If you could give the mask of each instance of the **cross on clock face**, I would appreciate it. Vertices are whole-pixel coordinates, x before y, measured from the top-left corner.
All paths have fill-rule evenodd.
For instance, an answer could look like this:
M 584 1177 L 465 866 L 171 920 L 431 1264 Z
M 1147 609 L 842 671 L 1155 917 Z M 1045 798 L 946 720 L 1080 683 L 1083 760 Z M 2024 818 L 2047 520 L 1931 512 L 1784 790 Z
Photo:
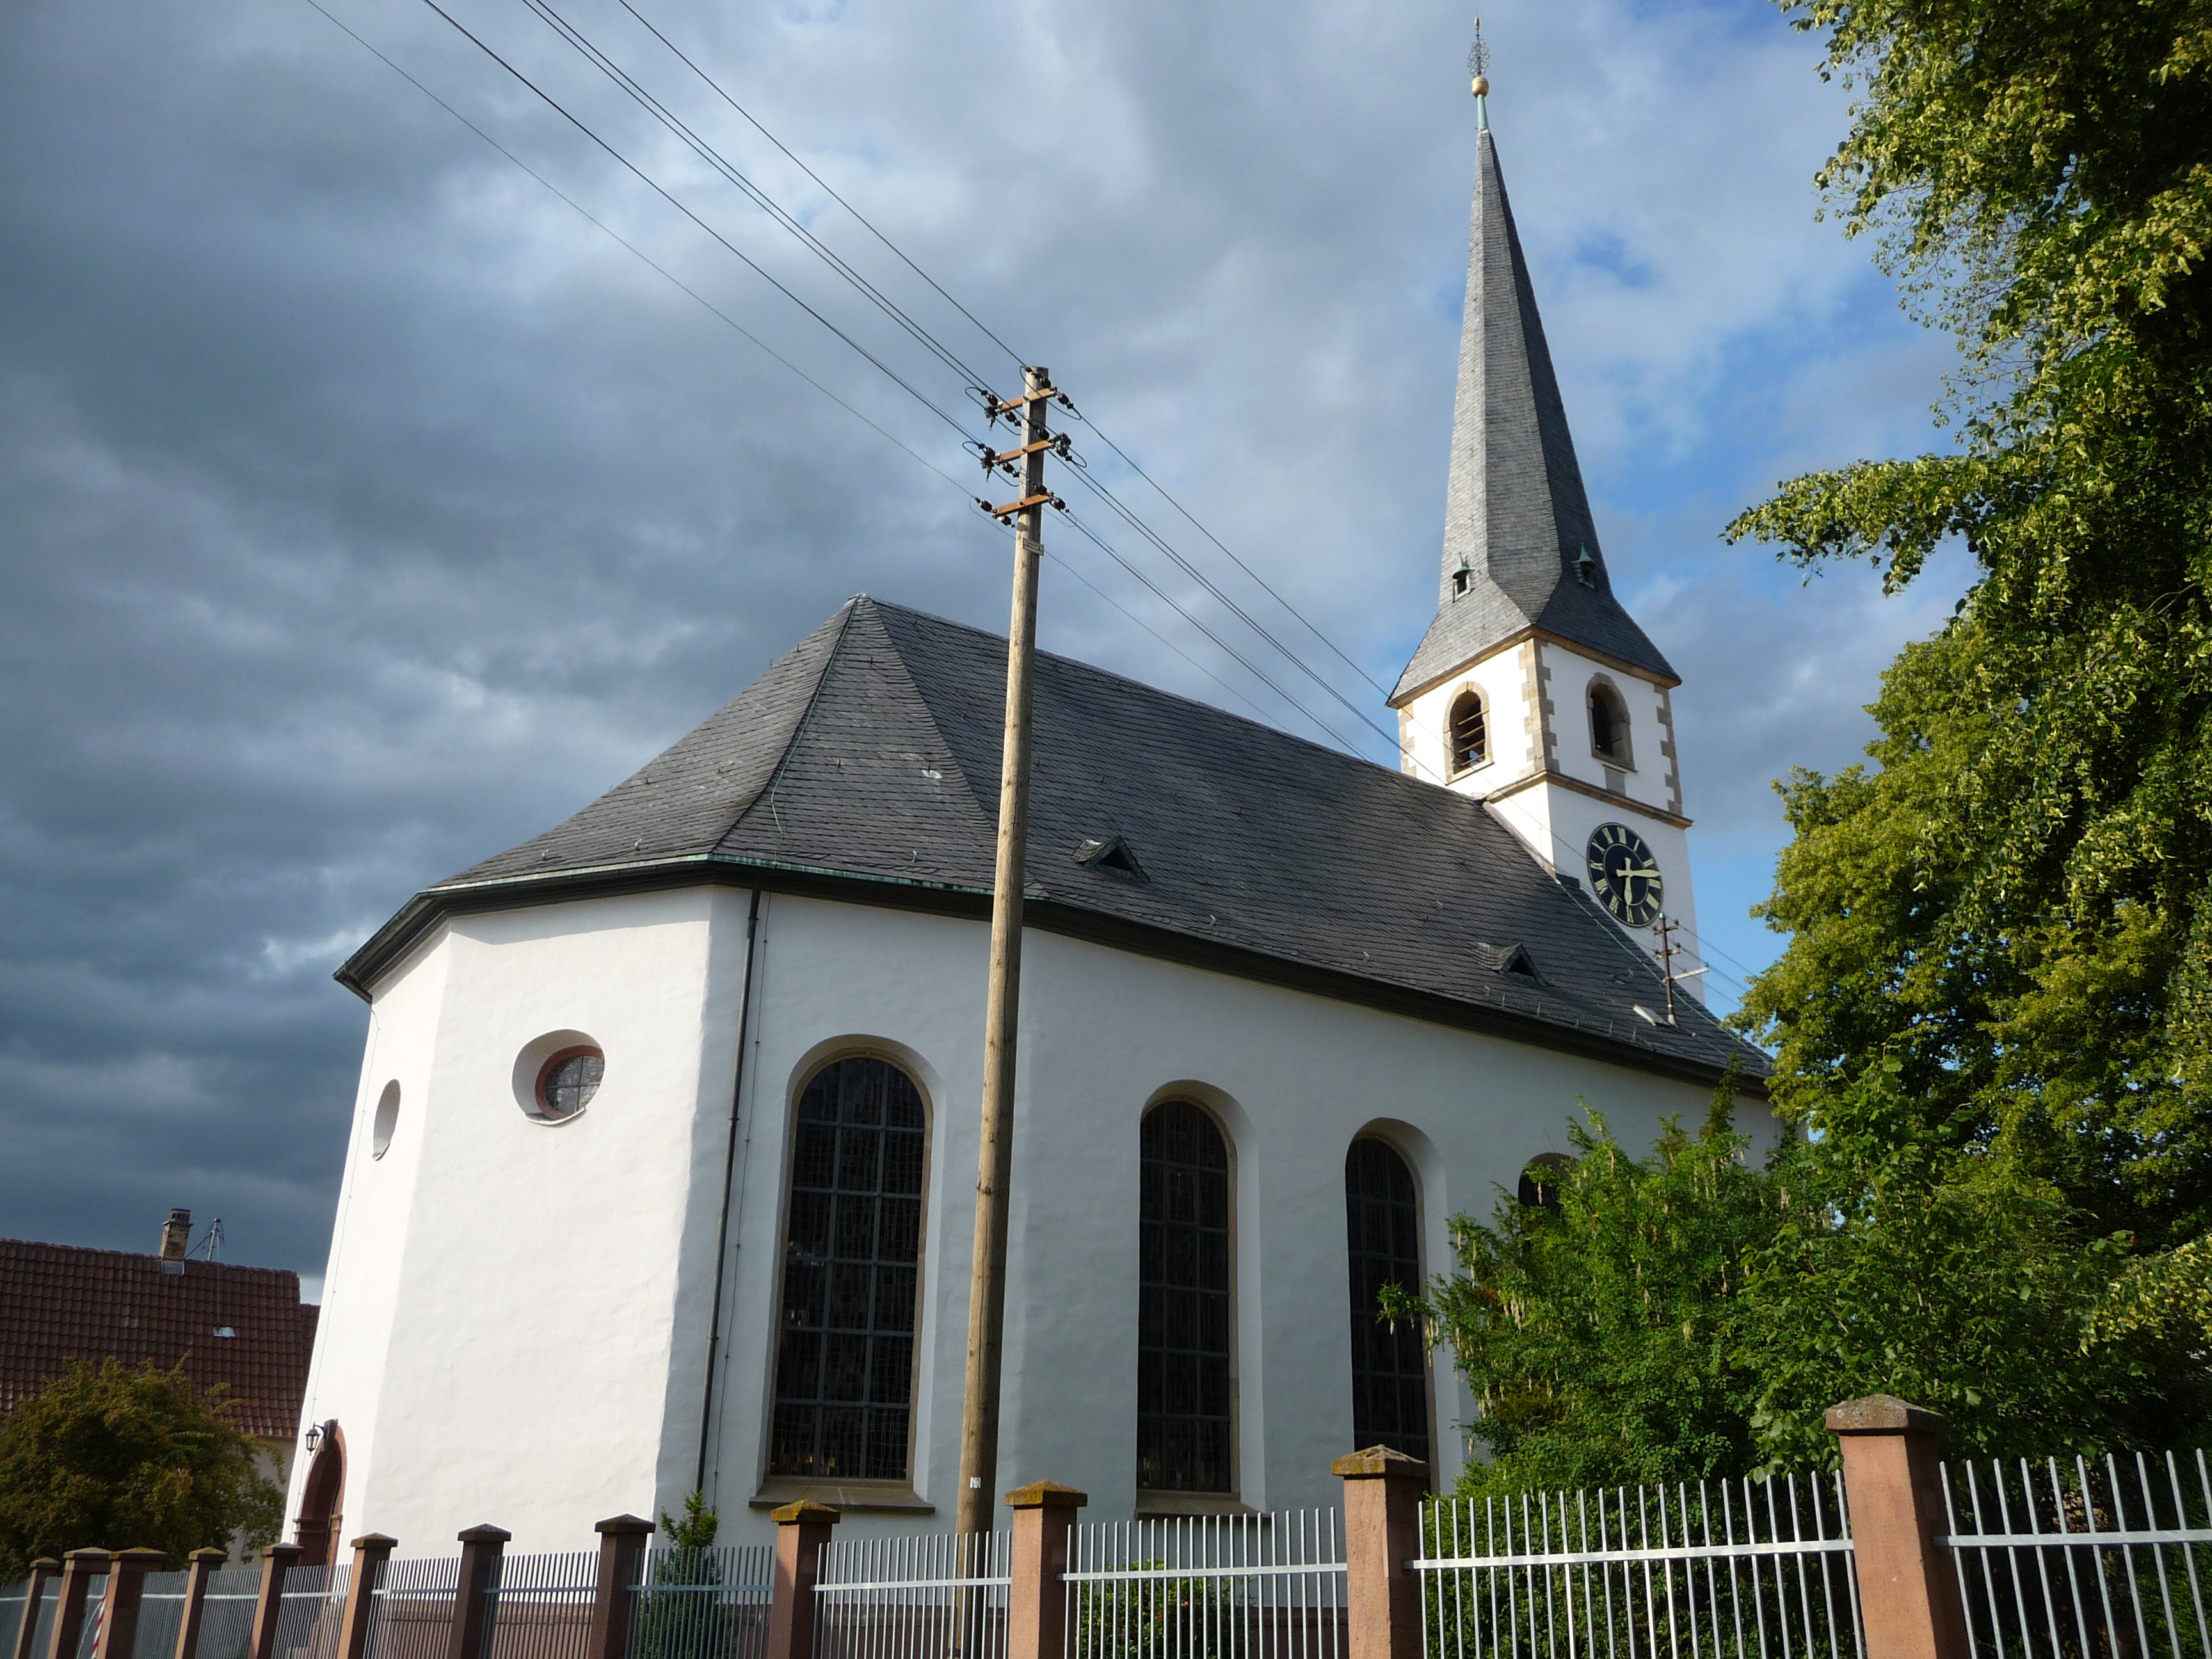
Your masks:
M 1615 822 L 1601 825 L 1590 835 L 1587 848 L 1588 874 L 1594 893 L 1612 915 L 1625 925 L 1643 928 L 1656 920 L 1663 902 L 1663 887 L 1658 864 L 1648 844 L 1632 829 Z

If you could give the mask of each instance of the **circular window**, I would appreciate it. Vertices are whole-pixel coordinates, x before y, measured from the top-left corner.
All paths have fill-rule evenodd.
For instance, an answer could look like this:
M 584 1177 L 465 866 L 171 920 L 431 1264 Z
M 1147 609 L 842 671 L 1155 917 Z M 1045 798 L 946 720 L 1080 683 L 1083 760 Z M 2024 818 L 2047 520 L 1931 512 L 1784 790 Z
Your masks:
M 520 1110 L 534 1122 L 549 1125 L 567 1122 L 582 1115 L 596 1097 L 605 1077 L 605 1064 L 603 1047 L 593 1035 L 579 1030 L 565 1029 L 544 1033 L 520 1048 L 516 1054 L 511 1076 L 514 1097 Z
M 581 1112 L 596 1093 L 604 1077 L 605 1055 L 595 1047 L 576 1046 L 556 1052 L 544 1062 L 538 1079 L 535 1094 L 538 1115 L 550 1122 L 563 1121 Z
M 395 1079 L 387 1083 L 381 1093 L 374 1115 L 371 1138 L 372 1157 L 381 1158 L 389 1148 L 397 1124 L 401 1098 L 401 1087 Z

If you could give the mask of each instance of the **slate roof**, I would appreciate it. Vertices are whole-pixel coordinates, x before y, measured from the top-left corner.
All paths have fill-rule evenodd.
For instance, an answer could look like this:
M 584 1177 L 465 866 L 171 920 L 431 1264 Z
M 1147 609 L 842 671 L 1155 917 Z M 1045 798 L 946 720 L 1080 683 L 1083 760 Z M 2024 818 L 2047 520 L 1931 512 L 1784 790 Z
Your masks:
M 1674 683 L 1679 680 L 1664 658 L 1613 597 L 1491 133 L 1486 126 L 1478 135 L 1478 161 L 1437 613 L 1392 694 L 1395 705 L 1531 626 Z M 1576 574 L 1577 560 L 1585 548 L 1594 562 L 1589 586 Z M 1468 590 L 1455 596 L 1455 572 L 1469 572 Z
M 153 1361 L 165 1368 L 182 1363 L 186 1375 L 198 1389 L 225 1382 L 240 1407 L 233 1419 L 244 1432 L 261 1439 L 289 1443 L 297 1432 L 319 1309 L 300 1302 L 300 1280 L 294 1272 L 196 1261 L 165 1263 L 157 1255 L 0 1239 L 0 1415 L 40 1391 L 76 1360 Z M 216 1337 L 218 1326 L 234 1329 L 234 1337 Z
M 1620 1060 L 1703 1076 L 1739 1057 L 1754 1079 L 1765 1062 L 1691 1002 L 1676 1027 L 1654 1029 L 1632 1012 L 1664 998 L 1656 969 L 1579 888 L 1556 879 L 1479 801 L 1062 657 L 1038 655 L 1027 904 L 1036 926 L 1116 931 L 1114 942 L 1273 977 L 1294 969 L 1358 999 L 1601 1050 Z M 769 870 L 968 896 L 988 896 L 993 881 L 1006 646 L 1000 637 L 860 595 L 688 736 L 563 823 L 422 894 L 338 973 L 362 993 L 441 910 L 554 899 L 576 881 Z M 1141 879 L 1079 861 L 1087 845 L 1120 836 L 1135 858 Z M 1499 971 L 1517 944 L 1534 958 L 1534 981 Z

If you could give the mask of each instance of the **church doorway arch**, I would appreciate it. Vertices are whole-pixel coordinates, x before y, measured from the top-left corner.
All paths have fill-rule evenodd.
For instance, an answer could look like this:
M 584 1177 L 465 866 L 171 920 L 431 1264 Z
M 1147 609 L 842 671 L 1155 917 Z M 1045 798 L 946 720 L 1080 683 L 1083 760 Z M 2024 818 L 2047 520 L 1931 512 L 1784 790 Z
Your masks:
M 336 1419 L 322 1424 L 319 1442 L 313 1453 L 303 1489 L 301 1510 L 295 1522 L 295 1542 L 303 1549 L 301 1566 L 325 1566 L 333 1564 L 335 1540 L 341 1530 L 345 1457 L 343 1435 Z

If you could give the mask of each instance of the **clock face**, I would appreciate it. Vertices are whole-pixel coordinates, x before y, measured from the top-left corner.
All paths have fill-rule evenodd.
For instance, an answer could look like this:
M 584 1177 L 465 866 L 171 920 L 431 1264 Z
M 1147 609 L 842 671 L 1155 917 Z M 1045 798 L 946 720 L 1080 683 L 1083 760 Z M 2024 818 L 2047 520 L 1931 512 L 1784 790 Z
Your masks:
M 1594 893 L 1612 915 L 1626 925 L 1642 927 L 1656 921 L 1663 905 L 1663 887 L 1658 864 L 1648 844 L 1632 829 L 1617 822 L 1601 825 L 1592 834 L 1587 846 L 1588 876 Z

